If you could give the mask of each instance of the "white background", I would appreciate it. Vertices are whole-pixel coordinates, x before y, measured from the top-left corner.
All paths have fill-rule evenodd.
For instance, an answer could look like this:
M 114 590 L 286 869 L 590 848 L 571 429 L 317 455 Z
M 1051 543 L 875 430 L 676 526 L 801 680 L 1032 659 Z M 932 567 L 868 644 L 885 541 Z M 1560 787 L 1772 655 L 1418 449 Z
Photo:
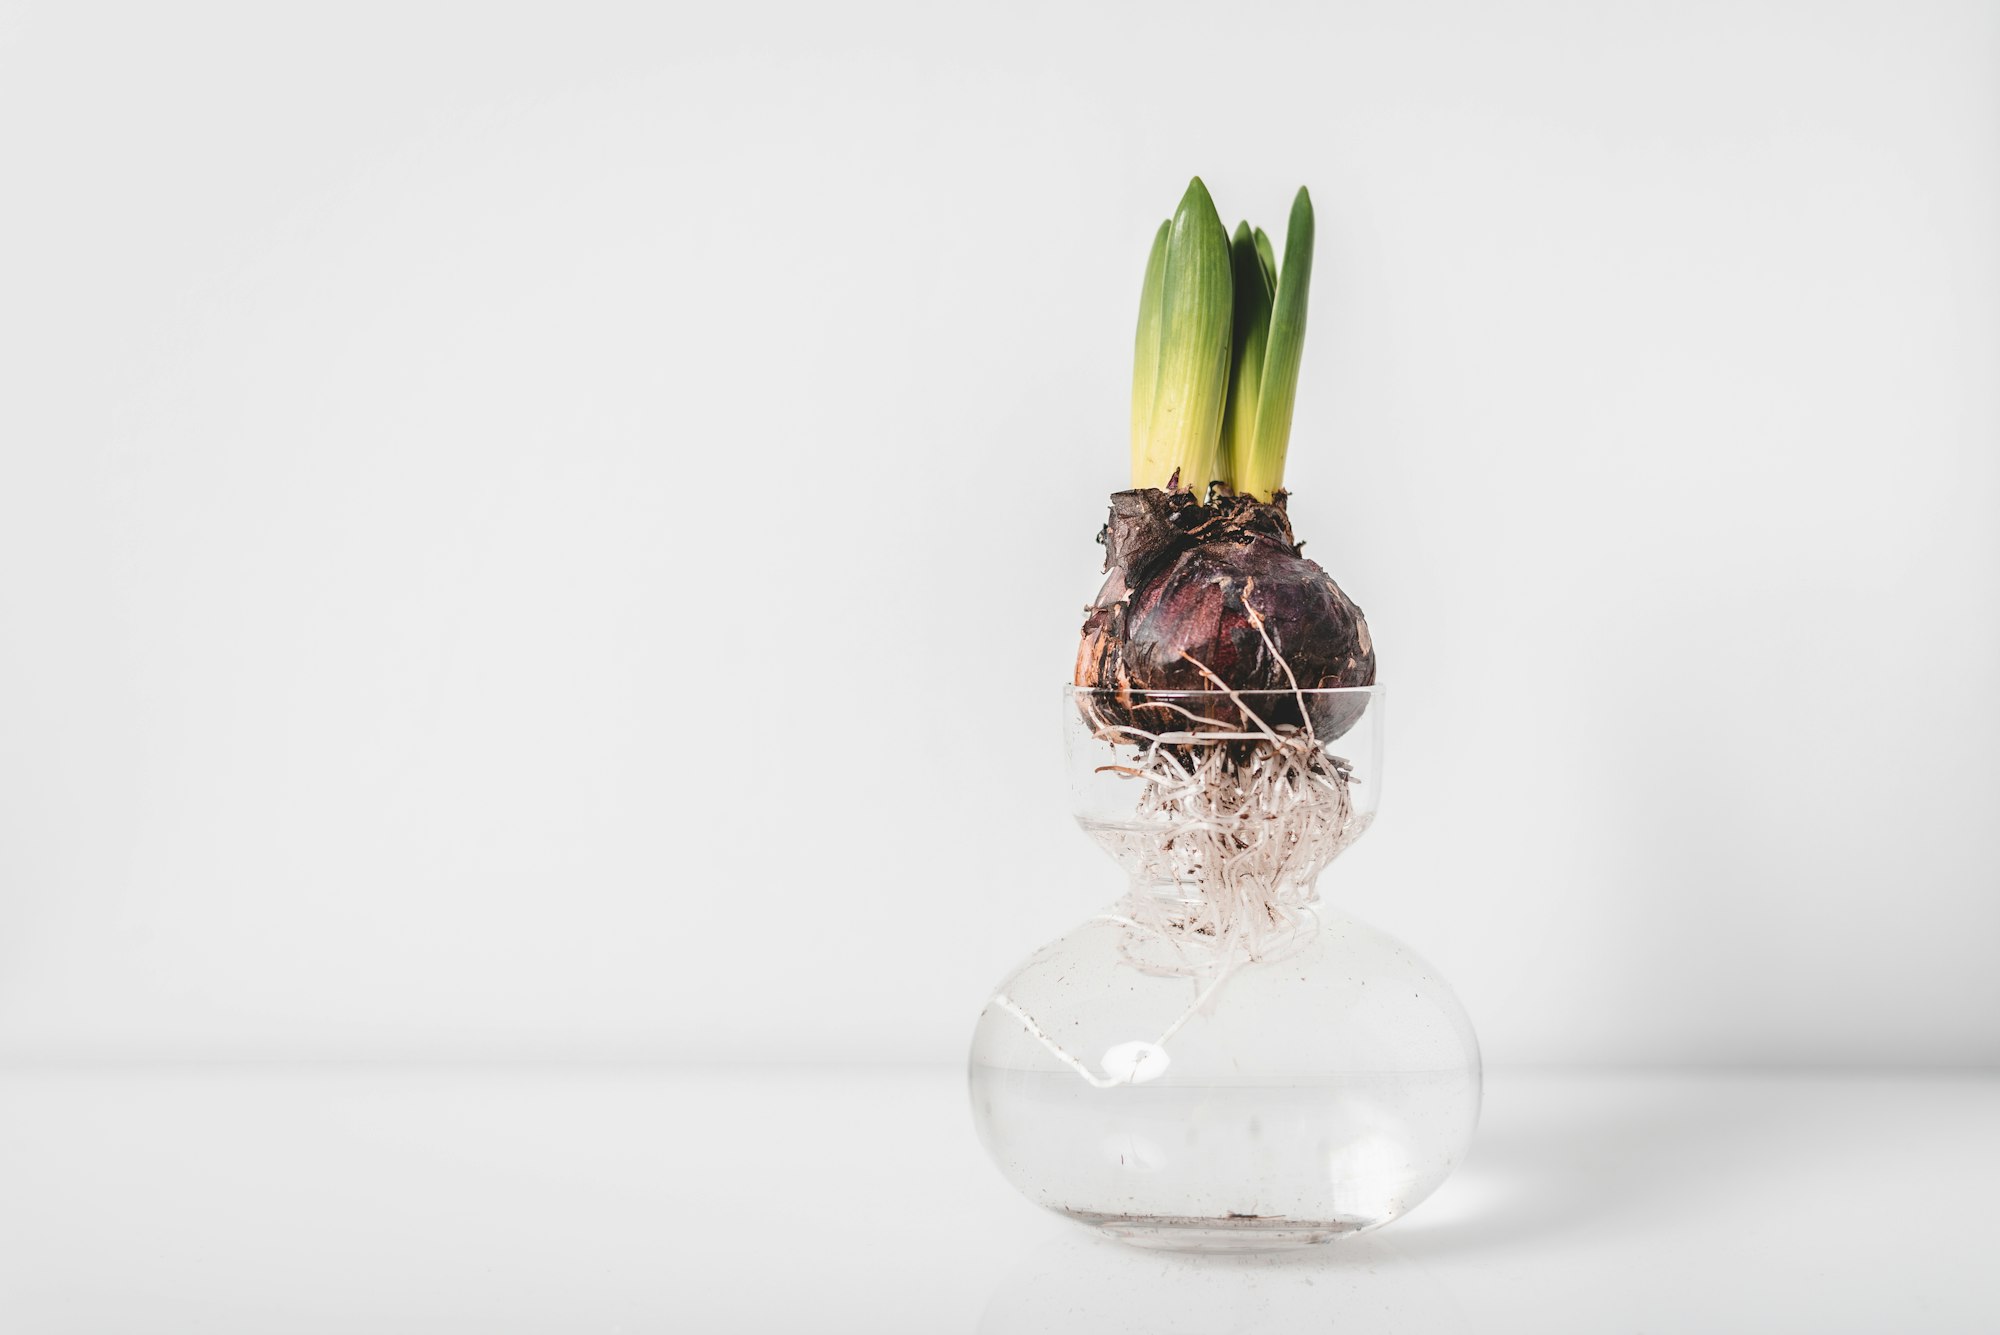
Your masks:
M 0 1055 L 491 1056 L 956 1061 L 993 980 L 1117 891 L 1116 873 L 1066 822 L 1056 700 L 1100 553 L 1091 540 L 1123 467 L 1130 329 L 1147 240 L 1197 170 L 1225 210 L 1277 232 L 1301 181 L 1319 203 L 1318 269 L 1290 472 L 1302 536 L 1368 612 L 1393 700 L 1388 798 L 1376 830 L 1329 876 L 1328 891 L 1417 947 L 1456 983 L 1495 1062 L 1980 1063 L 2000 1061 L 2000 494 L 2000 10 L 1989 4 L 1478 4 L 1385 5 L 582 7 L 0 6 Z

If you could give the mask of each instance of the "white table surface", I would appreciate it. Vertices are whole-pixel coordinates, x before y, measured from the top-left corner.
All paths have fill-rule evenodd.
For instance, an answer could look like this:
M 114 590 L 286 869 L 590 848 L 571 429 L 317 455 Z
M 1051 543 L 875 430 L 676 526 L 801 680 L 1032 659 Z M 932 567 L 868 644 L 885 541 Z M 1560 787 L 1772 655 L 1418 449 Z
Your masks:
M 989 1168 L 973 1136 L 955 1069 L 689 1069 L 638 1067 L 11 1067 L 0 1068 L 0 1332 L 864 1331 L 869 1332 L 1338 1332 L 2000 1331 L 2000 1074 L 1494 1073 L 1472 1159 L 1428 1204 L 1384 1231 L 1290 1257 L 1205 1260 L 1128 1250 L 1027 1205 Z

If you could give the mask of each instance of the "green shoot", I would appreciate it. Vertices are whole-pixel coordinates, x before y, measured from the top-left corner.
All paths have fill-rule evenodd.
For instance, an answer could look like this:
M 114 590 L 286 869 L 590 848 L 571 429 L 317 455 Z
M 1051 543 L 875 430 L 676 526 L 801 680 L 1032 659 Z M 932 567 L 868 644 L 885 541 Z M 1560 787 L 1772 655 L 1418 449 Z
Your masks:
M 1174 216 L 1156 232 L 1147 264 L 1136 335 L 1131 403 L 1131 469 L 1134 488 L 1175 486 L 1199 494 L 1217 480 L 1238 493 L 1268 502 L 1281 490 L 1300 365 L 1313 254 L 1314 217 L 1308 192 L 1302 187 L 1293 201 L 1281 270 L 1266 232 L 1241 222 L 1232 237 L 1224 229 L 1202 180 L 1193 178 Z
M 1179 488 L 1202 493 L 1210 481 L 1221 478 L 1220 429 L 1228 393 L 1230 330 L 1233 313 L 1229 239 L 1203 182 L 1193 178 L 1169 226 L 1162 264 L 1159 349 L 1147 430 L 1135 452 L 1133 486 L 1165 488 L 1177 478 Z
M 1279 273 L 1264 358 L 1252 442 L 1246 458 L 1233 469 L 1232 482 L 1238 492 L 1268 501 L 1283 485 L 1283 475 L 1303 344 L 1312 262 L 1314 220 L 1310 197 L 1303 187 L 1297 193 L 1290 214 L 1282 268 Z
M 1227 478 L 1233 479 L 1244 475 L 1250 464 L 1273 296 L 1249 223 L 1240 223 L 1232 239 L 1233 329 L 1228 399 L 1222 425 L 1222 454 Z
M 1149 430 L 1159 365 L 1164 283 L 1164 264 L 1171 224 L 1170 220 L 1161 223 L 1156 233 L 1146 268 L 1135 345 L 1131 406 L 1131 438 L 1132 468 L 1135 479 L 1140 472 Z

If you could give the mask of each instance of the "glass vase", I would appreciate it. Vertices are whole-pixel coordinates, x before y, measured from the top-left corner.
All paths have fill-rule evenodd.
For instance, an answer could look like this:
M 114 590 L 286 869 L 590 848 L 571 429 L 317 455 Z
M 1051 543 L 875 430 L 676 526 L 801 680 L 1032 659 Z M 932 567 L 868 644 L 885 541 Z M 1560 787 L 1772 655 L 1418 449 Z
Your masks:
M 1412 1209 L 1443 1181 L 1468 1149 L 1480 1102 L 1480 1057 L 1469 1021 L 1447 984 L 1406 945 L 1322 903 L 1319 873 L 1368 828 L 1381 790 L 1382 689 L 1125 693 L 1068 688 L 1063 702 L 1076 820 L 1129 876 L 1125 897 L 1033 954 L 1000 984 L 978 1019 L 970 1056 L 970 1092 L 979 1135 L 1000 1169 L 1031 1201 L 1132 1244 L 1183 1250 L 1260 1250 L 1312 1245 L 1383 1225 Z

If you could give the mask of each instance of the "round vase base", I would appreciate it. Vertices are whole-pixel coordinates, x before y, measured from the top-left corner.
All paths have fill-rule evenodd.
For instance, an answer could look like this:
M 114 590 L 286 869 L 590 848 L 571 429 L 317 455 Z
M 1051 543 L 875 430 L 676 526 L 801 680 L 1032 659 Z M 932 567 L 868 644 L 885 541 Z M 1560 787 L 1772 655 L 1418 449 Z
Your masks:
M 1357 1220 L 1302 1220 L 1279 1216 L 1232 1215 L 1220 1217 L 1108 1214 L 1066 1209 L 1065 1214 L 1116 1240 L 1148 1249 L 1189 1252 L 1230 1253 L 1290 1250 L 1320 1245 L 1367 1228 L 1369 1223 Z

